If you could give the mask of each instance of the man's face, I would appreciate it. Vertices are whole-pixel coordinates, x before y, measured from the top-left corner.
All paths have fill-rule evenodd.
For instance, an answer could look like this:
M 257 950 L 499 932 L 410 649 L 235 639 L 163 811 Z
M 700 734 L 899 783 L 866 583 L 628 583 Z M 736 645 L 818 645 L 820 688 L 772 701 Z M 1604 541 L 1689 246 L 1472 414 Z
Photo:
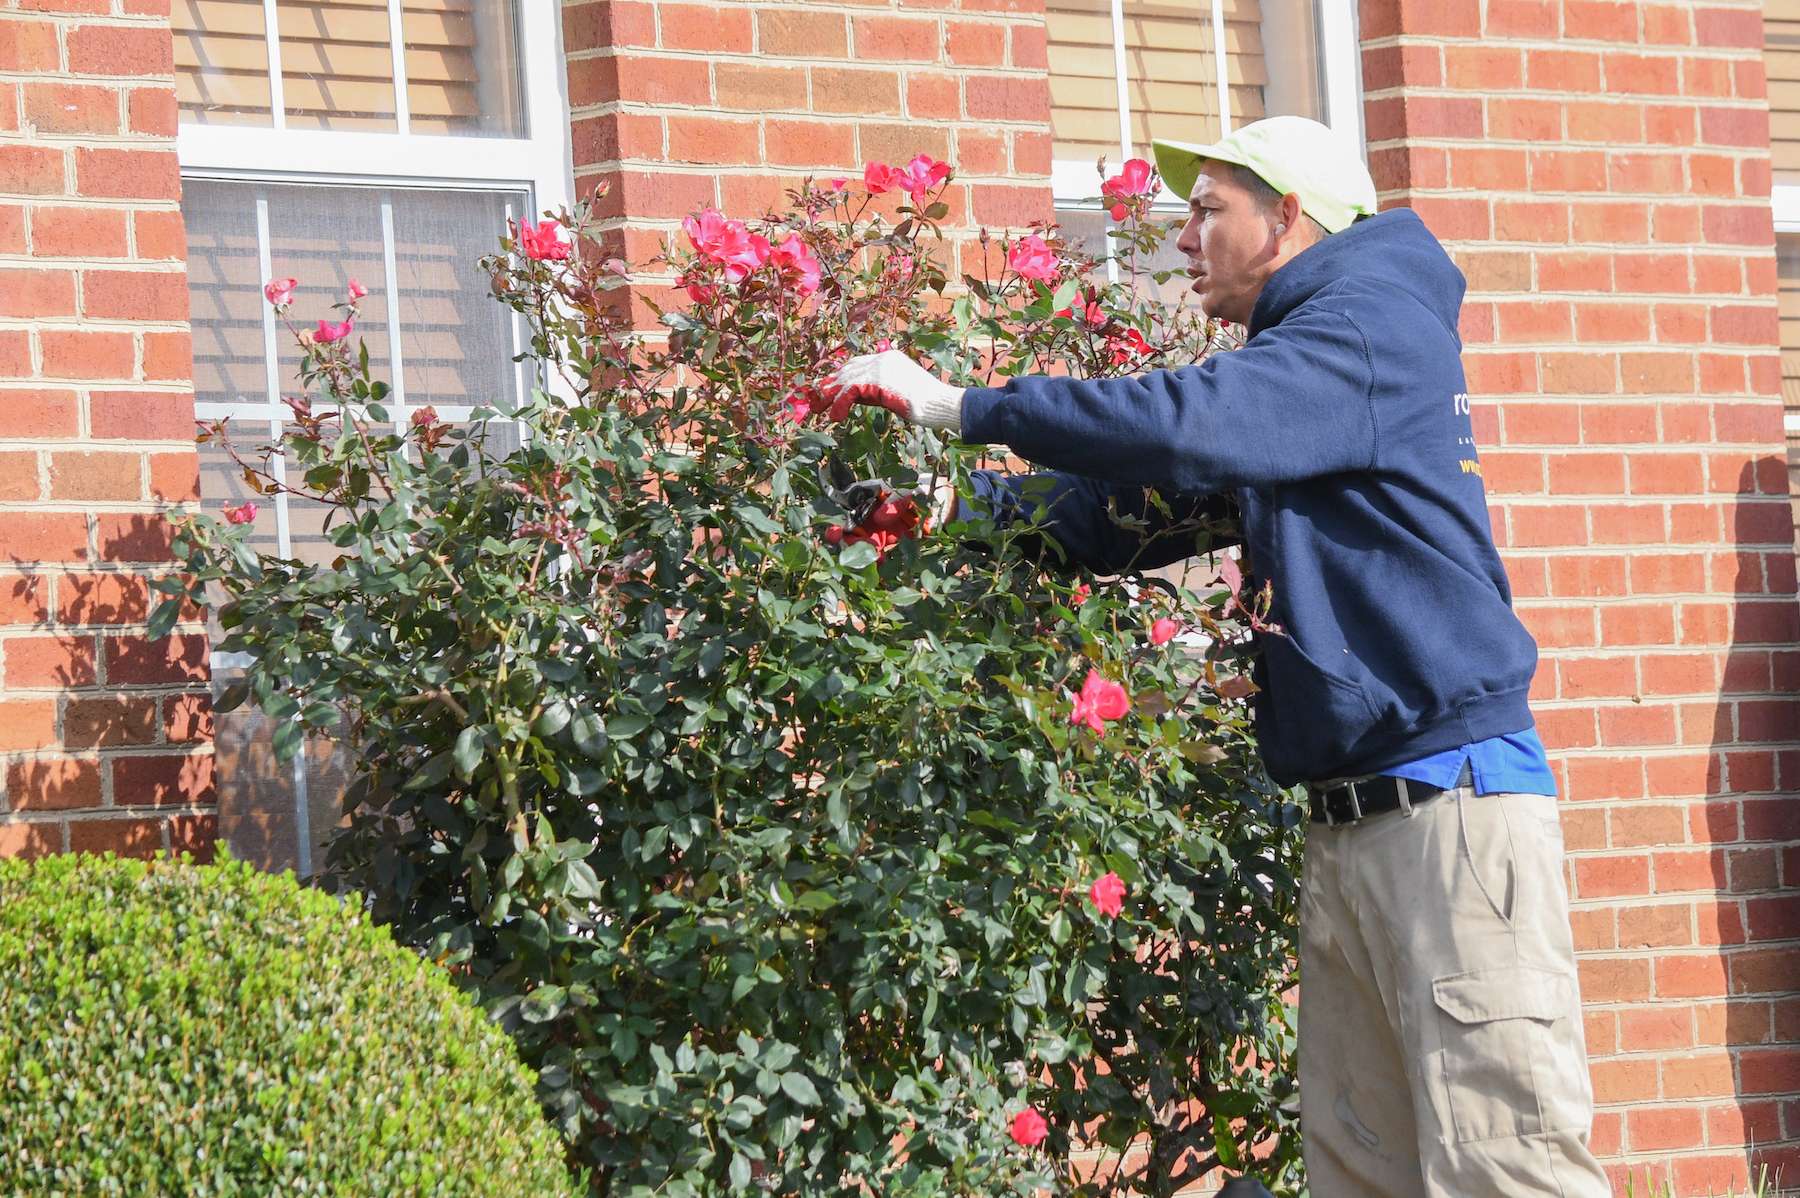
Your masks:
M 1256 301 L 1269 277 L 1282 262 L 1280 240 L 1273 230 L 1279 218 L 1263 211 L 1250 193 L 1236 181 L 1229 166 L 1206 161 L 1190 195 L 1190 217 L 1177 240 L 1177 248 L 1187 256 L 1192 291 L 1198 296 L 1202 310 L 1209 316 L 1247 325 Z

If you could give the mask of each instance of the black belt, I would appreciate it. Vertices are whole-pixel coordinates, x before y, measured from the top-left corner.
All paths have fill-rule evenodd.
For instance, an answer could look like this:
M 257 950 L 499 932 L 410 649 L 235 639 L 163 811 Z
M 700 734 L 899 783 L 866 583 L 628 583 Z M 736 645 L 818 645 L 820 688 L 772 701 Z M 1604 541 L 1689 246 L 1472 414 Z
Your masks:
M 1308 787 L 1311 821 L 1332 826 L 1351 823 L 1373 816 L 1399 810 L 1407 812 L 1445 793 L 1445 789 L 1431 786 L 1422 782 L 1383 775 L 1326 789 Z

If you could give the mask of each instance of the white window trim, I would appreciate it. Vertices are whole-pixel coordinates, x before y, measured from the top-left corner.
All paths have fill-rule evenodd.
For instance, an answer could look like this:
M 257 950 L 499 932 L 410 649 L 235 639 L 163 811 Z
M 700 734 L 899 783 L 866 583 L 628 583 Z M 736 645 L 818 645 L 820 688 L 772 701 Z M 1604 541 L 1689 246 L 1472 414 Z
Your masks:
M 1771 202 L 1774 230 L 1777 236 L 1800 234 L 1800 184 L 1776 184 L 1772 185 Z M 1789 438 L 1800 436 L 1800 411 L 1786 410 L 1783 417 L 1784 431 Z
M 1315 0 L 1321 68 L 1325 78 L 1324 124 L 1352 136 L 1367 156 L 1362 107 L 1359 27 L 1355 0 Z M 1052 164 L 1052 190 L 1056 207 L 1066 209 L 1099 209 L 1098 182 L 1092 161 L 1055 160 Z M 1119 162 L 1133 157 L 1137 150 L 1129 142 L 1130 118 L 1129 90 L 1125 76 L 1124 0 L 1112 0 L 1111 9 L 1120 142 Z M 1220 0 L 1209 3 L 1216 63 L 1215 78 L 1229 79 L 1224 7 Z M 1165 185 L 1153 206 L 1158 213 L 1178 213 L 1186 210 L 1187 197 L 1174 195 Z M 1222 129 L 1228 134 L 1233 127 L 1228 87 L 1223 87 L 1219 98 Z
M 572 151 L 558 0 L 519 0 L 517 39 L 527 137 L 432 136 L 412 134 L 401 31 L 402 0 L 387 0 L 394 81 L 396 132 L 379 133 L 287 128 L 276 0 L 264 0 L 271 113 L 269 126 L 179 124 L 176 150 L 182 177 L 247 181 L 514 192 L 519 200 L 505 207 L 509 221 L 567 207 L 572 201 Z M 262 306 L 266 376 L 262 396 L 195 404 L 197 420 L 233 419 L 266 426 L 271 439 L 279 437 L 290 412 L 282 405 L 275 349 L 278 332 L 273 308 Z M 312 873 L 312 840 L 305 752 L 293 762 L 296 869 L 302 878 Z M 402 340 L 397 304 L 389 303 L 386 331 L 390 347 L 393 391 L 386 408 L 401 429 L 408 419 L 401 360 Z M 260 279 L 273 275 L 266 202 L 259 202 L 257 215 Z M 385 278 L 397 277 L 391 202 L 382 202 Z M 291 554 L 286 495 L 275 499 L 278 553 Z M 244 666 L 239 654 L 213 653 L 211 662 L 217 671 Z M 437 413 L 446 421 L 468 421 L 472 407 L 442 406 Z M 525 392 L 524 364 L 516 366 L 519 392 Z M 285 476 L 285 464 L 279 457 L 272 465 L 278 480 Z M 520 327 L 513 319 L 515 354 L 520 347 Z
M 1772 186 L 1771 201 L 1775 231 L 1779 233 L 1800 233 L 1800 185 L 1779 183 Z
M 271 126 L 180 124 L 177 137 L 178 160 L 183 174 L 244 176 L 281 179 L 383 181 L 399 184 L 531 189 L 535 210 L 556 209 L 571 202 L 572 162 L 561 43 L 560 8 L 553 0 L 519 0 L 518 45 L 528 137 L 522 138 L 421 135 L 411 134 L 403 53 L 393 46 L 397 132 L 378 133 L 286 128 L 280 50 L 274 27 L 275 0 L 265 0 L 272 118 Z M 401 0 L 388 0 L 391 28 L 398 29 Z

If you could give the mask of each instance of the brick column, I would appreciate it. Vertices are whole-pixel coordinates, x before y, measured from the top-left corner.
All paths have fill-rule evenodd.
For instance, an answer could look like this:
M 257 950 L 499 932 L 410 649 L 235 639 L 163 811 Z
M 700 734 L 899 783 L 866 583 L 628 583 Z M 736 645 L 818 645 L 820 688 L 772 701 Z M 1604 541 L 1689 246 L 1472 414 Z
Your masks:
M 164 847 L 209 851 L 214 833 L 205 636 L 198 630 L 162 642 L 145 639 L 143 624 L 153 600 L 145 581 L 169 562 L 166 505 L 197 499 L 185 246 L 174 139 L 177 120 L 167 0 L 0 0 L 0 778 L 0 855 L 107 849 L 140 854 Z
M 1594 1140 L 1614 1176 L 1668 1175 L 1681 1195 L 1721 1193 L 1763 1160 L 1800 1173 L 1800 803 L 1800 632 L 1779 391 L 1768 124 L 1759 5 L 1518 0 L 1362 0 L 1370 152 L 1385 205 L 1410 204 L 1445 241 L 1470 281 L 1462 332 L 1496 529 L 1524 618 L 1544 648 L 1534 697 L 1541 728 L 1564 784 L 1564 825 L 1599 1114 Z
M 959 175 L 948 196 L 950 226 L 1016 228 L 1051 215 L 1049 109 L 1043 0 L 781 0 L 769 3 L 679 3 L 672 0 L 564 0 L 576 193 L 585 195 L 603 180 L 613 189 L 604 209 L 615 251 L 638 263 L 657 253 L 687 213 L 710 205 L 735 218 L 753 217 L 786 206 L 782 193 L 805 177 L 857 176 L 868 160 L 902 164 L 921 151 L 954 163 Z M 661 298 L 668 283 L 639 279 L 637 293 Z

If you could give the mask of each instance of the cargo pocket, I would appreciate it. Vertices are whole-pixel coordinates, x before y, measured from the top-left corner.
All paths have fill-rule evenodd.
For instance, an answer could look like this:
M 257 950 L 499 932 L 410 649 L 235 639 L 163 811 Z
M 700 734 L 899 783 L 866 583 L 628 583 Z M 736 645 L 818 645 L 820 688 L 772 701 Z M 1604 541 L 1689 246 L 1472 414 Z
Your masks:
M 1591 1111 L 1581 1030 L 1574 1019 L 1573 979 L 1565 973 L 1525 965 L 1473 971 L 1435 979 L 1432 987 L 1442 1035 L 1442 1084 L 1458 1143 L 1584 1127 Z

